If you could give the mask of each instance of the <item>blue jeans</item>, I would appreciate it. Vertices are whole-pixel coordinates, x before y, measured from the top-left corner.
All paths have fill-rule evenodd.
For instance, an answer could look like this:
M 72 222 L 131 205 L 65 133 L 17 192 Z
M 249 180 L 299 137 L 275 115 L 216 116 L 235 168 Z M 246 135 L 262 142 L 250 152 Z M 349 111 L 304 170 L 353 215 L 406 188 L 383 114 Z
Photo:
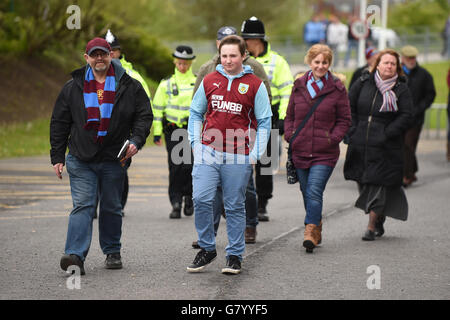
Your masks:
M 194 162 L 192 174 L 193 184 L 193 197 L 195 217 L 195 224 L 198 235 L 198 242 L 199 246 L 207 251 L 212 251 L 216 249 L 214 226 L 214 219 L 213 208 L 218 186 L 222 187 L 224 207 L 226 213 L 226 217 L 228 244 L 226 248 L 227 256 L 233 255 L 238 256 L 241 260 L 245 249 L 245 239 L 244 234 L 246 225 L 245 194 L 252 168 L 249 163 L 237 164 L 234 160 L 232 155 L 225 153 L 216 152 L 211 147 L 203 147 L 208 150 L 204 154 L 203 160 L 199 163 Z
M 322 218 L 323 197 L 323 193 L 334 168 L 326 165 L 314 165 L 308 169 L 296 169 L 300 185 L 300 189 L 302 193 L 306 212 L 305 224 L 314 224 L 318 226 Z
M 258 224 L 258 217 L 257 212 L 258 206 L 257 202 L 256 191 L 253 178 L 253 168 L 247 185 L 246 192 L 245 208 L 246 210 L 246 226 L 255 228 Z M 222 188 L 219 186 L 215 197 L 213 209 L 215 234 L 217 235 L 218 228 L 219 228 L 222 210 L 223 202 L 223 197 Z
M 119 162 L 104 162 L 94 163 L 82 161 L 69 153 L 66 160 L 66 165 L 70 180 L 71 192 L 73 204 L 73 209 L 70 214 L 65 249 L 65 254 L 76 254 L 84 261 L 88 253 L 92 238 L 92 228 L 93 220 L 97 204 L 97 191 L 100 202 L 99 219 L 98 217 L 99 229 L 99 236 L 100 246 L 104 254 L 120 252 L 121 246 L 122 209 L 121 200 L 123 189 L 126 169 L 121 166 Z

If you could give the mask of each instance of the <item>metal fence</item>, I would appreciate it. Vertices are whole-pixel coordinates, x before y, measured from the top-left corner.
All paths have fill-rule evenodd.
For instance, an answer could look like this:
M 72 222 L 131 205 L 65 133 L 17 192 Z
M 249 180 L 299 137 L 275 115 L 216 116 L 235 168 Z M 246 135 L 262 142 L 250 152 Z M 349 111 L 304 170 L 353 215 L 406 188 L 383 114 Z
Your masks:
M 425 139 L 447 139 L 447 133 L 449 128 L 449 124 L 447 118 L 447 104 L 433 104 L 432 107 L 427 110 L 425 114 L 425 120 L 421 137 Z

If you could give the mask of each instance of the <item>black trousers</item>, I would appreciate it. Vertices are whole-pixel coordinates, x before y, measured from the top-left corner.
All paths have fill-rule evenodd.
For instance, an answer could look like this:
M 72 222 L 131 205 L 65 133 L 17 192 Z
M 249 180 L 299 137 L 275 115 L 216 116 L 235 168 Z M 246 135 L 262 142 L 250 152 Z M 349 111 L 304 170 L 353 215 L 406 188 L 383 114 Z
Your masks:
M 416 150 L 422 128 L 422 124 L 418 124 L 408 129 L 405 135 L 404 146 L 404 172 L 403 176 L 408 179 L 412 179 L 415 175 L 418 170 L 418 164 L 416 156 Z
M 164 133 L 167 153 L 168 153 L 169 181 L 169 186 L 168 191 L 171 204 L 180 203 L 181 205 L 184 196 L 192 197 L 192 167 L 193 159 L 192 150 L 190 156 L 191 160 L 189 164 L 184 163 L 178 164 L 174 163 L 171 155 L 174 147 L 182 141 L 182 138 L 176 141 L 172 141 L 172 134 L 178 127 L 169 123 L 164 128 Z M 178 156 L 183 157 L 183 152 L 182 148 Z M 186 140 L 182 143 L 190 144 Z
M 256 191 L 258 198 L 258 205 L 264 207 L 267 203 L 268 199 L 272 198 L 273 188 L 273 174 L 267 174 L 265 172 L 270 170 L 264 170 L 265 175 L 261 174 L 261 168 L 271 168 L 272 164 L 271 160 L 268 164 L 263 164 L 258 160 L 255 166 L 255 181 Z M 280 103 L 276 103 L 271 106 L 272 112 L 272 129 L 278 129 L 279 115 L 279 109 Z M 266 155 L 270 158 L 272 154 L 271 145 L 271 135 L 269 138 L 266 150 Z M 280 152 L 277 150 L 273 150 L 273 152 Z

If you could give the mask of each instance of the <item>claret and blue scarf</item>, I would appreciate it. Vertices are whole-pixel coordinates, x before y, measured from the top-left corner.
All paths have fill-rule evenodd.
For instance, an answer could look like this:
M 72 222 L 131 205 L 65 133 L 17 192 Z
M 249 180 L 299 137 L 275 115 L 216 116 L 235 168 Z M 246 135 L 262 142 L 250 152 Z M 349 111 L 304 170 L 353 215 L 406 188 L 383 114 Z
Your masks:
M 87 118 L 87 122 L 84 127 L 86 130 L 94 129 L 98 131 L 96 140 L 98 143 L 102 143 L 104 138 L 107 134 L 110 119 L 114 104 L 115 94 L 115 75 L 113 66 L 111 64 L 107 73 L 104 88 L 103 99 L 103 103 L 99 105 L 99 103 L 96 88 L 96 81 L 92 69 L 88 65 L 85 75 L 84 87 L 83 91 L 85 106 L 88 115 Z
M 312 99 L 314 99 L 321 89 L 325 86 L 326 80 L 328 80 L 328 71 L 324 76 L 317 80 L 314 79 L 312 70 L 311 72 L 310 70 L 307 77 L 307 83 L 306 85 Z

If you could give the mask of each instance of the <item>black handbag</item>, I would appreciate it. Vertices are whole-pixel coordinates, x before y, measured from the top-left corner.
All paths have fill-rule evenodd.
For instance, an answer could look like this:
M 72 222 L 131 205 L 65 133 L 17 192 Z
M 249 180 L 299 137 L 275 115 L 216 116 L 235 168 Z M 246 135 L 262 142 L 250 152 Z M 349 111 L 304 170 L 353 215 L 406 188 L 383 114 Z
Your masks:
M 316 102 L 311 108 L 308 112 L 308 113 L 299 126 L 292 137 L 291 138 L 289 142 L 288 153 L 287 152 L 288 155 L 286 163 L 287 183 L 290 184 L 294 184 L 298 182 L 298 179 L 295 166 L 294 165 L 292 159 L 292 149 L 291 147 L 294 140 L 302 129 L 303 129 L 309 119 L 314 112 L 323 100 L 325 98 L 326 94 L 321 96 L 320 96 Z

